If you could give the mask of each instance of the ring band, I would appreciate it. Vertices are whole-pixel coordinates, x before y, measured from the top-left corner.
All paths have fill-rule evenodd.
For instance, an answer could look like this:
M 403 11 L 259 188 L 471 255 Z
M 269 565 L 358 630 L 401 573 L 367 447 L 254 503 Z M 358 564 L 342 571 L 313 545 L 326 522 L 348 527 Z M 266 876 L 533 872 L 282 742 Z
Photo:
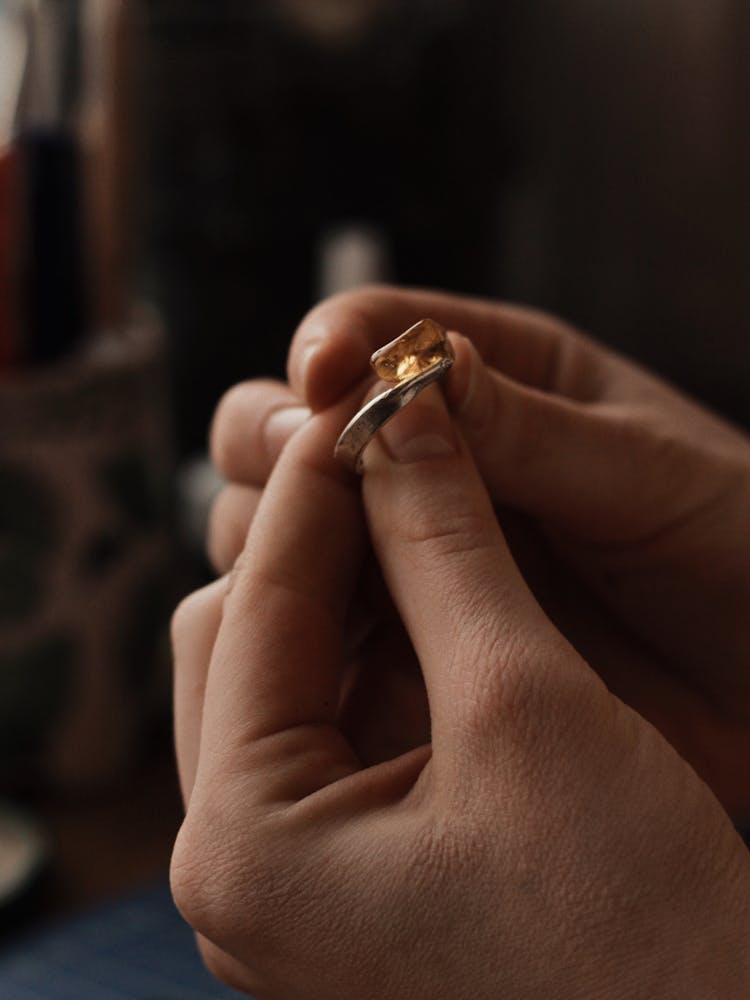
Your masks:
M 415 332 L 424 324 L 431 324 L 441 332 L 440 349 L 436 351 L 434 342 L 429 353 L 430 363 L 418 368 L 415 373 L 399 379 L 396 385 L 388 389 L 363 406 L 346 426 L 337 441 L 334 452 L 335 457 L 356 473 L 361 474 L 363 470 L 363 454 L 368 444 L 385 423 L 415 398 L 423 389 L 443 376 L 453 364 L 453 352 L 441 326 L 429 320 L 418 323 L 390 345 L 373 355 L 374 360 L 385 350 L 392 350 L 406 338 L 415 336 Z

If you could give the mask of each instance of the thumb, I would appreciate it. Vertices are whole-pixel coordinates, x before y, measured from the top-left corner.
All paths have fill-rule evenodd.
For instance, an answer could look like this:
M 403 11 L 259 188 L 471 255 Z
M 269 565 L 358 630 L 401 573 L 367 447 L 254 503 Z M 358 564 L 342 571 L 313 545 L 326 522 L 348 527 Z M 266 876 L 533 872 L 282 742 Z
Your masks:
M 573 673 L 580 674 L 581 662 L 550 623 L 527 588 L 511 556 L 484 485 L 470 453 L 452 421 L 438 387 L 429 387 L 386 425 L 365 453 L 363 494 L 371 535 L 387 584 L 422 665 L 429 696 L 434 752 L 458 733 L 463 744 L 467 733 L 486 733 L 487 725 L 477 725 L 477 715 L 486 720 L 503 718 L 503 707 L 515 706 L 524 691 L 532 688 L 538 701 L 541 673 L 577 665 Z
M 664 450 L 642 421 L 633 421 L 631 411 L 610 402 L 581 402 L 518 383 L 486 365 L 469 339 L 451 333 L 457 360 L 446 381 L 446 397 L 494 501 L 520 509 L 593 541 L 627 541 L 651 530 L 654 512 L 662 509 L 665 493 L 674 491 L 675 477 L 664 466 Z

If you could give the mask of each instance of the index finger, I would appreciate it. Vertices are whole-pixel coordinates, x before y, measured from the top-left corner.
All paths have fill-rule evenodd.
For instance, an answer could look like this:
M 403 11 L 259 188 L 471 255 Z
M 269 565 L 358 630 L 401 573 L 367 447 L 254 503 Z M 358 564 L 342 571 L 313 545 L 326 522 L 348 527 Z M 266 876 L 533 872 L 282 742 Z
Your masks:
M 284 450 L 266 488 L 233 576 L 209 669 L 203 720 L 202 748 L 226 750 L 231 754 L 241 747 L 287 730 L 334 725 L 336 719 L 344 654 L 343 626 L 347 608 L 364 558 L 366 533 L 357 483 L 333 460 L 333 445 L 348 410 L 341 406 L 311 418 L 295 435 Z
M 486 363 L 527 385 L 577 398 L 587 396 L 592 364 L 607 357 L 606 351 L 560 321 L 531 309 L 439 292 L 381 287 L 370 287 L 335 296 L 313 309 L 298 328 L 290 349 L 288 372 L 292 389 L 316 411 L 336 402 L 370 371 L 368 361 L 372 352 L 421 318 L 432 317 L 450 329 L 459 331 L 473 342 Z

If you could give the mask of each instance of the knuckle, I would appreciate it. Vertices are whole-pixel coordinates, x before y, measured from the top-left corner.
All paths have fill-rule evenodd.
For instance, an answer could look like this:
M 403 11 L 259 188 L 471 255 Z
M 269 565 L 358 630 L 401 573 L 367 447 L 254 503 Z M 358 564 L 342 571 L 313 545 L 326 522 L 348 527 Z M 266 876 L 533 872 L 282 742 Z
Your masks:
M 204 864 L 201 853 L 196 847 L 201 842 L 192 836 L 192 829 L 185 820 L 179 832 L 173 849 L 170 866 L 170 885 L 173 899 L 176 906 L 188 924 L 200 933 L 206 933 L 208 908 L 204 878 Z
M 175 843 L 170 868 L 170 883 L 175 904 L 186 921 L 195 931 L 222 946 L 234 938 L 236 915 L 239 909 L 237 896 L 240 884 L 237 869 L 240 860 L 233 857 L 233 839 L 227 835 L 226 826 L 207 823 L 203 815 L 196 821 L 191 801 L 191 812 L 184 822 Z
M 494 756 L 500 746 L 513 755 L 519 769 L 533 772 L 554 758 L 565 753 L 591 729 L 587 719 L 601 718 L 601 690 L 583 661 L 579 662 L 550 625 L 544 623 L 503 621 L 501 616 L 484 626 L 479 621 L 473 632 L 469 655 L 470 669 L 464 661 L 454 667 L 465 680 L 461 693 L 465 700 L 463 717 L 465 750 L 474 758 L 491 755 L 486 772 L 494 783 Z M 497 606 L 502 607 L 508 603 L 500 599 Z
M 228 570 L 234 561 L 229 554 L 232 548 L 230 541 L 232 530 L 225 511 L 227 500 L 225 488 L 214 500 L 209 513 L 206 544 L 206 551 L 212 566 L 220 572 Z
M 183 637 L 191 632 L 197 614 L 200 601 L 200 591 L 195 591 L 183 598 L 177 606 L 172 615 L 170 623 L 170 635 L 173 652 L 177 655 L 181 649 Z
M 418 915 L 423 899 L 439 897 L 449 908 L 452 900 L 469 886 L 481 887 L 488 878 L 486 860 L 499 836 L 498 830 L 489 830 L 467 782 L 459 782 L 448 788 L 442 808 L 430 810 L 419 825 L 405 852 L 403 867 L 409 877 L 403 881 L 416 889 L 415 897 L 411 903 L 412 912 Z
M 223 597 L 226 586 L 224 579 L 220 578 L 212 583 L 194 591 L 182 599 L 173 613 L 170 625 L 172 647 L 175 658 L 179 659 L 184 652 L 190 652 L 196 641 L 206 629 L 212 629 L 220 616 Z
M 222 614 L 225 613 L 229 605 L 229 601 L 232 594 L 240 582 L 251 572 L 252 564 L 247 548 L 243 547 L 228 570 L 226 576 L 227 581 L 223 596 L 222 607 Z
M 243 985 L 234 974 L 234 970 L 226 953 L 200 934 L 197 939 L 198 948 L 205 966 L 209 973 L 216 979 L 228 986 L 241 989 Z
M 391 529 L 400 536 L 402 542 L 412 547 L 427 547 L 434 556 L 448 556 L 472 552 L 492 544 L 488 530 L 488 518 L 484 511 L 463 506 L 457 509 L 452 509 L 445 496 L 429 495 L 421 498 L 419 505 L 410 505 L 398 511 L 398 519 Z
M 408 863 L 419 872 L 424 872 L 428 882 L 432 884 L 443 874 L 448 878 L 455 878 L 465 860 L 461 841 L 456 835 L 456 823 L 448 820 L 442 812 L 431 810 L 416 830 L 415 835 L 410 845 Z
M 439 510 L 440 498 L 429 498 L 419 510 L 399 512 L 400 522 L 394 524 L 390 533 L 404 552 L 409 552 L 413 560 L 440 590 L 471 566 L 472 576 L 486 575 L 488 588 L 492 585 L 496 566 L 505 556 L 499 549 L 500 538 L 485 513 L 468 510 L 445 512 Z M 454 600 L 460 603 L 465 595 L 470 605 L 466 610 L 473 619 L 477 610 L 484 608 L 485 600 L 477 601 L 477 594 L 473 591 L 464 595 L 460 592 L 454 593 Z
M 207 552 L 212 565 L 221 573 L 226 572 L 232 567 L 244 546 L 246 536 L 255 511 L 255 500 L 248 492 L 231 485 L 224 488 L 215 499 L 210 511 L 207 538 Z
M 176 839 L 170 867 L 170 883 L 175 904 L 186 921 L 196 932 L 230 953 L 240 949 L 251 964 L 271 955 L 283 945 L 286 930 L 294 920 L 300 896 L 304 862 L 290 863 L 290 853 L 278 823 L 251 815 L 243 804 L 241 814 L 231 806 L 232 798 L 213 788 L 208 796 L 199 789 L 192 795 L 189 812 Z
M 216 979 L 230 988 L 242 993 L 249 993 L 254 994 L 261 991 L 261 986 L 253 980 L 252 974 L 225 952 L 203 936 L 197 935 L 197 946 L 204 964 L 209 973 Z
M 539 676 L 543 670 L 542 657 L 536 652 L 532 654 L 526 632 L 496 619 L 489 621 L 478 621 L 473 631 L 470 656 L 470 669 L 466 670 L 466 663 L 460 665 L 468 679 L 466 695 L 469 704 L 468 723 L 480 742 L 487 743 L 488 736 L 494 737 L 499 726 L 506 732 L 511 724 L 517 737 L 522 736 L 535 714 L 539 692 Z

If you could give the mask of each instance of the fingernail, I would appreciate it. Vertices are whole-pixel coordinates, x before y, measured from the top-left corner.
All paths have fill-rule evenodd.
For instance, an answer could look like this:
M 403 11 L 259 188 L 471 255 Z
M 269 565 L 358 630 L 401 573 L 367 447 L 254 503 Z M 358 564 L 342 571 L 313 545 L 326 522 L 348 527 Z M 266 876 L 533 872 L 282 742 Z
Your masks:
M 381 433 L 386 449 L 393 459 L 402 463 L 408 463 L 455 454 L 457 450 L 457 441 L 453 424 L 440 391 L 435 385 L 426 389 L 385 425 Z
M 266 446 L 271 457 L 275 459 L 291 436 L 309 419 L 311 412 L 308 407 L 300 406 L 292 406 L 290 407 L 282 407 L 272 412 L 266 420 L 264 431 Z

